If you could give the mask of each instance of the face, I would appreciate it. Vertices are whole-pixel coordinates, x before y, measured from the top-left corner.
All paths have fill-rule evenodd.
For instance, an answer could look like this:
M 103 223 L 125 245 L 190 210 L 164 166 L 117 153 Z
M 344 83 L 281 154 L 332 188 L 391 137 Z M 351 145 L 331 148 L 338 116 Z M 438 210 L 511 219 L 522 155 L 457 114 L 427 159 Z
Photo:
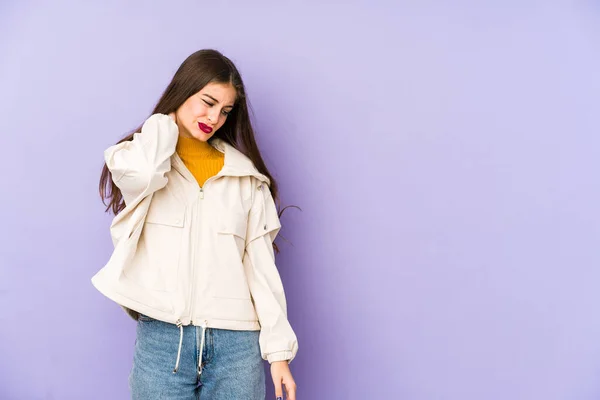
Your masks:
M 187 99 L 176 112 L 177 123 L 181 135 L 203 141 L 208 141 L 225 122 L 235 103 L 236 96 L 236 92 L 231 84 L 215 83 L 209 83 L 201 90 Z

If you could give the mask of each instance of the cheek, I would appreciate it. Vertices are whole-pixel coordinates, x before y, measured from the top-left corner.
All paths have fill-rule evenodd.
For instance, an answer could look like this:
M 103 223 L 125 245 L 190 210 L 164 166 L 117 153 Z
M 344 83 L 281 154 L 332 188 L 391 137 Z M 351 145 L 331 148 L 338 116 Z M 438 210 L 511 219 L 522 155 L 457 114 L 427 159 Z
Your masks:
M 190 123 L 195 123 L 199 116 L 200 117 L 204 116 L 206 112 L 206 107 L 204 107 L 198 102 L 191 102 L 187 104 L 186 103 L 185 112 L 186 116 L 188 119 Z
M 199 118 L 197 117 L 205 116 L 206 114 L 206 107 L 201 105 L 202 104 L 195 104 L 192 109 L 192 117 L 195 119 Z

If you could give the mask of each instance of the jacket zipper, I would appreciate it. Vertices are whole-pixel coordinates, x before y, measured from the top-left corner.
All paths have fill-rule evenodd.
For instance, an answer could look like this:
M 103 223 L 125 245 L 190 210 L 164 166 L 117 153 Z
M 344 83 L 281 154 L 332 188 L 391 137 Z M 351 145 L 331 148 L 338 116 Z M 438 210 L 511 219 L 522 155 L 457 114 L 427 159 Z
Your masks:
M 196 249 L 198 241 L 196 235 L 193 235 L 194 239 L 192 243 L 192 263 L 191 261 L 192 269 L 192 274 L 190 300 L 189 299 L 190 309 L 190 324 L 194 325 L 193 319 L 194 317 L 194 311 L 196 279 L 195 274 L 196 276 Z M 195 216 L 196 220 L 198 219 L 199 207 L 199 201 L 198 201 L 195 208 Z M 200 187 L 199 197 L 200 201 L 204 199 L 204 194 L 203 189 L 204 188 Z M 191 227 L 194 231 L 195 234 L 198 229 L 197 225 L 193 219 L 190 223 L 195 224 Z
M 194 317 L 194 309 L 196 294 L 195 296 L 196 282 L 196 255 L 196 249 L 198 241 L 197 236 L 192 244 L 193 248 L 192 253 L 192 277 L 190 299 L 189 303 L 190 305 L 190 324 L 194 325 L 193 319 Z M 199 186 L 199 199 L 204 201 L 204 189 L 208 182 L 220 176 L 219 174 L 216 175 L 206 180 L 203 187 Z M 199 206 L 200 202 L 197 202 L 196 209 L 196 219 L 198 219 L 199 210 Z M 199 231 L 197 226 L 192 226 L 192 230 L 193 228 L 195 232 Z M 205 327 L 207 322 L 208 321 L 204 321 Z M 191 221 L 192 224 L 196 221 Z

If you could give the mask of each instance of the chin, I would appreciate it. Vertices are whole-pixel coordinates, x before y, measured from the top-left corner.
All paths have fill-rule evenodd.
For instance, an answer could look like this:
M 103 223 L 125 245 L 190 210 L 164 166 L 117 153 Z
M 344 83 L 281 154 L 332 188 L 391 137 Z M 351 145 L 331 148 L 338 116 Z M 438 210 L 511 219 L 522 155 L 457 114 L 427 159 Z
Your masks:
M 194 138 L 198 140 L 203 142 L 207 142 L 213 135 L 207 135 L 204 133 L 200 131 L 198 132 L 194 132 L 192 135 Z

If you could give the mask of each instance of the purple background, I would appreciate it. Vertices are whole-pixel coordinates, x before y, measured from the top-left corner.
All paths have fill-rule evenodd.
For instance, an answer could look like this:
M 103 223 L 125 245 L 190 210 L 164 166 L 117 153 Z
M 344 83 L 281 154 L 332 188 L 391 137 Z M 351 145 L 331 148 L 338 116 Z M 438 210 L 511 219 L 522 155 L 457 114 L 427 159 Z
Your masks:
M 288 297 L 289 317 L 299 336 L 300 351 L 292 366 L 301 399 L 501 400 L 584 400 L 600 398 L 599 182 L 600 152 L 600 5 L 592 1 L 425 1 L 420 2 L 318 1 L 201 1 L 0 2 L 0 167 L 2 171 L 0 267 L 0 399 L 127 399 L 135 326 L 123 311 L 94 289 L 89 279 L 106 263 L 112 249 L 109 234 L 110 216 L 104 214 L 97 192 L 103 150 L 145 119 L 174 72 L 186 56 L 199 48 L 216 47 L 236 62 L 246 82 L 255 115 L 259 144 L 280 185 L 283 203 L 300 205 L 304 212 L 291 209 L 284 214 L 281 246 L 278 262 Z

